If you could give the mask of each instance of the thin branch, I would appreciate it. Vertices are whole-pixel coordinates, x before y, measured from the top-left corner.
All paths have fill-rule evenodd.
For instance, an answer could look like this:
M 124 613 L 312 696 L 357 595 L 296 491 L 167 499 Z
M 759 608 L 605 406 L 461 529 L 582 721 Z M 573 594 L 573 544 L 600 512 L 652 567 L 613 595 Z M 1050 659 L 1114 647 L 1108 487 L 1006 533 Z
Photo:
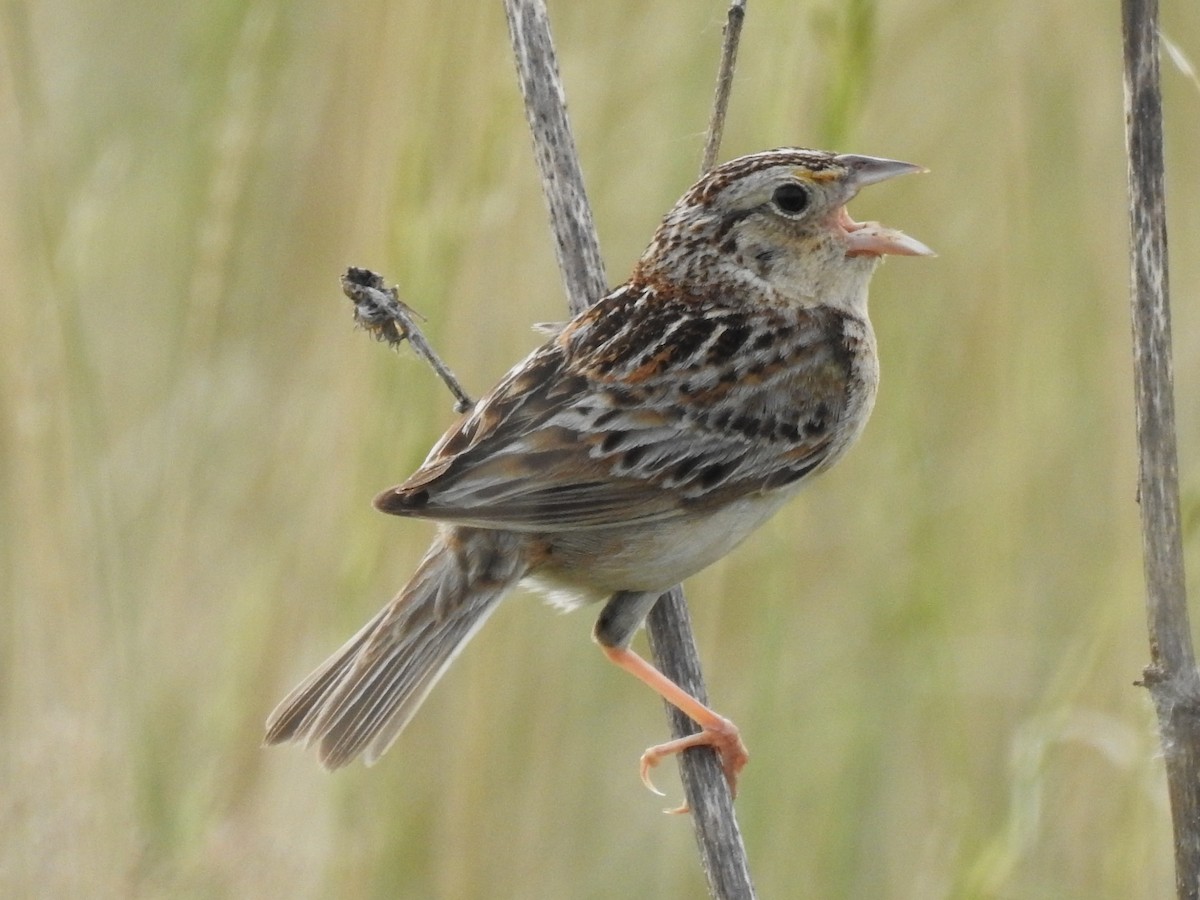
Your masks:
M 504 0 L 520 83 L 556 242 L 556 247 L 572 313 L 600 299 L 606 290 L 600 254 L 565 107 L 565 100 L 543 0 Z M 709 748 L 692 748 L 681 754 L 680 769 L 711 894 L 719 900 L 747 900 L 754 897 L 745 851 L 733 809 L 730 793 L 715 753 Z M 681 589 L 677 587 L 660 599 L 647 619 L 652 648 L 662 672 L 702 701 L 705 697 L 698 655 Z M 695 723 L 668 706 L 674 736 L 679 737 L 695 732 Z
M 396 348 L 407 339 L 416 353 L 429 363 L 456 398 L 456 412 L 466 412 L 474 403 L 448 367 L 434 350 L 415 323 L 416 312 L 399 299 L 397 287 L 388 287 L 383 277 L 367 269 L 351 267 L 341 278 L 343 292 L 355 305 L 355 321 L 376 338 Z
M 708 748 L 691 748 L 680 755 L 680 775 L 693 819 L 696 837 L 711 895 L 719 900 L 753 900 L 755 893 L 744 845 L 729 789 L 717 754 Z M 687 605 L 681 587 L 677 585 L 659 599 L 647 618 L 647 631 L 652 652 L 660 669 L 687 692 L 707 705 L 708 699 Z M 695 723 L 673 705 L 665 704 L 673 736 L 677 738 L 696 732 Z
M 1200 677 L 1197 672 L 1186 598 L 1179 496 L 1171 346 L 1157 4 L 1156 0 L 1123 0 L 1126 124 L 1130 199 L 1131 259 L 1131 300 L 1139 470 L 1138 495 L 1141 510 L 1147 613 L 1151 658 L 1142 683 L 1149 689 L 1157 710 L 1174 827 L 1177 896 L 1194 900 L 1200 897 Z
M 564 94 L 544 3 L 539 0 L 505 0 L 505 7 L 526 112 L 555 240 L 557 257 L 572 315 L 578 314 L 608 293 L 597 234 L 588 201 L 573 135 L 567 118 Z
M 723 41 L 715 95 L 710 117 L 701 170 L 702 175 L 716 164 L 724 131 L 725 119 L 731 92 L 742 28 L 746 11 L 746 0 L 732 0 L 727 13 L 727 20 L 723 30 Z

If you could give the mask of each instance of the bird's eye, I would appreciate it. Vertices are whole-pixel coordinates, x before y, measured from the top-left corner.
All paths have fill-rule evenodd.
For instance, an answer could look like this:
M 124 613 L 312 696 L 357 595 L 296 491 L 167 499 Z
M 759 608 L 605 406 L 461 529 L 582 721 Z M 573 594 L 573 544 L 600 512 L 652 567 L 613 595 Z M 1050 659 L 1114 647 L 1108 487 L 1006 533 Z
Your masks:
M 772 197 L 772 201 L 778 210 L 787 216 L 796 216 L 805 210 L 809 203 L 809 195 L 806 189 L 795 183 L 787 183 L 776 189 Z

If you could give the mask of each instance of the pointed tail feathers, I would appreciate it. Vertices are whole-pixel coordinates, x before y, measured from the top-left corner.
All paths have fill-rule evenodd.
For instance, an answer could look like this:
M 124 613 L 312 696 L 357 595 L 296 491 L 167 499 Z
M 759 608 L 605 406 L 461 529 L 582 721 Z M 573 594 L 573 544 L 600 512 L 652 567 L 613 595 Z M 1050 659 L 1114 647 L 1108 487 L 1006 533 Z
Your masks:
M 392 744 L 461 649 L 481 627 L 507 591 L 526 573 L 518 535 L 454 527 L 440 534 L 406 587 L 350 640 L 297 687 L 277 707 L 267 721 L 266 745 L 296 740 L 317 745 L 321 763 L 331 770 L 345 765 L 361 754 L 369 765 L 379 758 Z

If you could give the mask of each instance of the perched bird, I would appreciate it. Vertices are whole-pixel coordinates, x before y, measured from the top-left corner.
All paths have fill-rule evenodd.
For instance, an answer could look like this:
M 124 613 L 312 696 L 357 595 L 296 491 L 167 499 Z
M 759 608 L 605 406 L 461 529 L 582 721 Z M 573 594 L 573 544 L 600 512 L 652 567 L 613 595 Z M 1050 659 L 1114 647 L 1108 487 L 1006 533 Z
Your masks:
M 732 788 L 748 756 L 735 725 L 686 693 L 629 648 L 659 594 L 728 553 L 815 475 L 834 464 L 861 434 L 873 406 L 878 379 L 877 345 L 867 313 L 867 283 L 883 255 L 931 255 L 929 248 L 896 230 L 851 220 L 844 205 L 864 186 L 923 169 L 901 161 L 786 147 L 734 159 L 706 173 L 667 214 L 627 282 L 568 323 L 512 370 L 437 442 L 418 472 L 374 499 L 382 512 L 440 522 L 436 538 L 407 586 L 351 639 L 282 701 L 267 721 L 267 744 L 297 740 L 316 745 L 322 764 L 335 769 L 362 755 L 371 763 L 388 749 L 457 654 L 515 584 L 532 585 L 566 608 L 603 601 L 593 637 L 609 659 L 647 684 L 699 724 L 699 733 L 646 750 L 641 777 L 664 756 L 701 744 L 716 748 Z

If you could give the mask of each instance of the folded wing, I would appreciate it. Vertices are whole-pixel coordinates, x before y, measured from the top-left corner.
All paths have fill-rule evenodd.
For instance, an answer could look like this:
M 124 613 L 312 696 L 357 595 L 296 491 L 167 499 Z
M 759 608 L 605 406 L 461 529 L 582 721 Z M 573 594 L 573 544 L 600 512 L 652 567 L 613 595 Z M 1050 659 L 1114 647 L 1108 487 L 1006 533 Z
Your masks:
M 851 382 L 852 351 L 845 345 L 843 315 L 827 309 L 739 309 L 736 305 L 659 295 L 625 286 L 580 316 L 513 370 L 438 442 L 421 468 L 404 483 L 379 495 L 375 504 L 386 512 L 483 527 L 527 531 L 599 528 L 636 522 L 665 521 L 719 505 L 749 493 L 781 489 L 832 462 Z

